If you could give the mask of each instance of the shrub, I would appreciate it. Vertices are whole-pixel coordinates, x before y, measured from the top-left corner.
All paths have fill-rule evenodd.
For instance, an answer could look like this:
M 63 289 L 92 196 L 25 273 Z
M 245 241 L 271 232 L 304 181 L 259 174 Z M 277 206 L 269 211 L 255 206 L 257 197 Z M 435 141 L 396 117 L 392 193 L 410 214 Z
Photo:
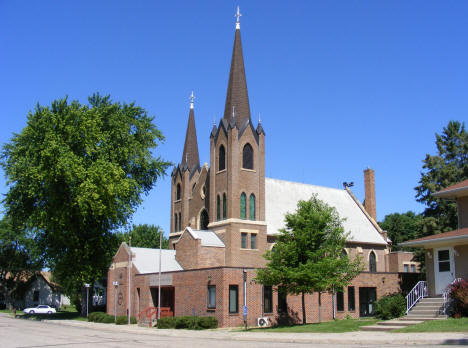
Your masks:
M 385 320 L 391 319 L 395 318 L 400 317 L 405 314 L 406 310 L 406 300 L 402 294 L 393 294 L 384 296 L 379 300 L 375 302 L 375 309 L 374 313 L 377 318 Z
M 218 321 L 216 317 L 212 317 L 208 316 L 209 317 L 199 317 L 199 324 L 200 328 L 204 329 L 208 329 L 217 328 L 218 326 Z
M 174 329 L 176 326 L 176 318 L 174 317 L 163 317 L 165 318 L 160 318 L 157 322 L 157 323 L 156 327 L 160 329 Z
M 452 316 L 456 318 L 463 317 L 468 317 L 468 281 L 462 279 L 457 281 L 456 281 L 449 286 L 449 298 L 451 299 L 450 310 Z
M 171 329 L 169 328 L 184 329 L 199 330 L 204 329 L 217 328 L 218 322 L 216 317 L 206 317 L 184 316 L 179 317 L 167 317 L 159 319 L 156 327 L 159 329 Z
M 111 322 L 114 322 L 114 317 L 103 312 L 93 312 L 88 314 L 88 321 L 91 322 L 100 322 L 98 323 L 106 322 L 110 322 L 106 320 L 108 320 L 109 316 L 112 320 Z
M 128 317 L 126 316 L 117 316 L 115 323 L 118 325 L 124 325 L 128 323 Z M 137 322 L 136 318 L 134 317 L 130 317 L 130 323 L 132 324 L 136 324 Z

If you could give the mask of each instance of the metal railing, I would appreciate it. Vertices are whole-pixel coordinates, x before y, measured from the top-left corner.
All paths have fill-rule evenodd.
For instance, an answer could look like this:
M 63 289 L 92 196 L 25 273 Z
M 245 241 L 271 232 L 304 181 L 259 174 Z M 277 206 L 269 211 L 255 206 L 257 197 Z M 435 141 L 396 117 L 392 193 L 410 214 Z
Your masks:
M 462 278 L 456 278 L 448 285 L 443 294 L 443 314 L 446 314 L 446 312 L 448 304 L 449 299 L 448 299 L 451 287 L 453 284 L 462 280 Z
M 156 307 L 148 307 L 136 315 L 139 323 L 143 322 L 144 320 L 148 321 L 149 326 L 151 326 L 152 322 L 157 319 L 158 308 Z M 173 312 L 172 312 L 170 307 L 161 307 L 161 311 L 160 318 L 173 316 Z
M 427 283 L 426 281 L 419 281 L 408 294 L 406 297 L 407 305 L 406 315 L 410 310 L 410 309 L 416 305 L 416 304 L 420 299 L 428 296 Z

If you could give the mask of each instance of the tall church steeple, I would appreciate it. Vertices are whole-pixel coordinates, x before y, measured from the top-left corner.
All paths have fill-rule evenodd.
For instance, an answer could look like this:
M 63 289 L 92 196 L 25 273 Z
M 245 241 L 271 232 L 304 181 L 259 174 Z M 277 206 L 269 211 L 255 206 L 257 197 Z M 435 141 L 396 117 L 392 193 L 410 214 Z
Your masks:
M 241 39 L 239 18 L 241 15 L 238 7 L 236 17 L 237 17 L 235 35 L 231 63 L 226 99 L 225 106 L 224 117 L 229 124 L 234 114 L 236 126 L 240 129 L 245 124 L 246 120 L 250 120 L 250 109 L 245 72 L 243 55 Z
M 190 108 L 188 121 L 185 140 L 184 148 L 182 156 L 181 165 L 182 170 L 186 168 L 190 171 L 200 167 L 198 147 L 196 131 L 194 115 L 194 95 L 192 90 L 190 98 Z

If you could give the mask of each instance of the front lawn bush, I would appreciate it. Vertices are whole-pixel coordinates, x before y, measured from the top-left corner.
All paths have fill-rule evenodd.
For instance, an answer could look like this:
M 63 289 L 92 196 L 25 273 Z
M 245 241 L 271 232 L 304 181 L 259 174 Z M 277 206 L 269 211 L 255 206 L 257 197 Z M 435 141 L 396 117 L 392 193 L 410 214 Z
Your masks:
M 450 313 L 453 317 L 457 318 L 464 317 L 468 317 L 468 281 L 462 279 L 455 282 L 449 286 L 449 297 L 451 301 L 450 306 Z
M 406 305 L 407 307 L 406 300 L 402 294 L 392 294 L 384 296 L 379 300 L 375 302 L 375 309 L 374 313 L 377 318 L 385 320 L 396 318 L 400 317 L 404 315 L 406 311 Z
M 159 319 L 157 323 L 156 327 L 160 329 L 171 329 L 169 328 L 184 329 L 197 330 L 206 329 L 217 328 L 218 322 L 216 317 L 207 317 L 185 316 L 179 317 L 167 317 Z
M 107 313 L 101 312 L 93 312 L 88 314 L 88 320 L 89 322 L 108 323 L 113 323 L 114 321 L 114 316 L 106 314 Z
M 123 325 L 128 324 L 128 317 L 126 316 L 117 316 L 115 323 L 118 325 Z M 136 318 L 134 317 L 130 317 L 130 323 L 132 324 L 136 324 L 137 322 Z

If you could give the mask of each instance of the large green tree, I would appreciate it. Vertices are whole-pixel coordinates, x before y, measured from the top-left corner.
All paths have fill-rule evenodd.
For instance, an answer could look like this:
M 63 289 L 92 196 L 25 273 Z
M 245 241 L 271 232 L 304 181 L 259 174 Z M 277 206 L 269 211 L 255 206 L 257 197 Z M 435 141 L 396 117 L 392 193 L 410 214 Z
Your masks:
M 120 241 L 129 244 L 131 238 L 131 247 L 154 248 L 159 249 L 160 245 L 160 235 L 162 234 L 162 230 L 159 226 L 144 224 L 137 225 L 133 225 L 132 229 L 128 232 L 120 233 L 118 235 Z M 168 249 L 168 239 L 162 235 L 162 249 Z
M 265 268 L 258 270 L 256 280 L 265 285 L 277 285 L 282 287 L 287 294 L 302 295 L 302 309 L 303 323 L 306 324 L 305 293 L 319 292 L 319 306 L 321 302 L 321 293 L 341 289 L 345 286 L 362 271 L 362 265 L 359 257 L 352 260 L 343 254 L 347 236 L 342 225 L 342 221 L 334 208 L 313 196 L 309 201 L 299 201 L 296 212 L 286 214 L 285 219 L 286 228 L 281 230 L 276 243 L 272 251 L 267 252 L 265 256 L 268 262 Z
M 392 242 L 392 251 L 404 250 L 404 248 L 398 245 L 405 241 L 419 237 L 420 233 L 421 226 L 422 216 L 411 211 L 404 213 L 395 213 L 389 214 L 385 216 L 383 221 L 379 222 L 380 227 L 387 232 L 389 238 Z
M 26 222 L 38 231 L 37 239 L 44 252 L 45 258 L 55 277 L 67 294 L 75 295 L 84 283 L 91 283 L 104 275 L 113 253 L 118 245 L 118 239 L 113 231 L 126 225 L 128 220 L 142 200 L 142 196 L 150 191 L 157 179 L 165 173 L 168 163 L 152 155 L 152 151 L 163 138 L 146 111 L 133 103 L 125 104 L 111 101 L 110 97 L 94 94 L 88 99 L 89 104 L 83 105 L 76 101 L 68 102 L 67 98 L 53 101 L 50 106 L 37 105 L 34 111 L 29 113 L 26 127 L 3 147 L 2 165 L 7 178 L 8 190 L 4 202 L 6 213 L 15 227 Z
M 6 303 L 12 303 L 15 298 L 19 296 L 18 291 L 27 280 L 42 268 L 42 262 L 41 251 L 37 246 L 34 230 L 25 227 L 25 225 L 13 227 L 9 219 L 5 216 L 0 222 L 0 294 Z
M 428 235 L 452 230 L 457 228 L 457 216 L 456 203 L 450 200 L 437 198 L 432 194 L 458 182 L 468 179 L 468 133 L 465 129 L 465 124 L 457 121 L 450 121 L 440 134 L 436 134 L 436 140 L 437 154 L 433 155 L 427 154 L 423 162 L 423 168 L 419 185 L 415 188 L 417 201 L 425 204 L 426 208 L 423 213 L 424 218 L 422 230 L 422 235 Z

